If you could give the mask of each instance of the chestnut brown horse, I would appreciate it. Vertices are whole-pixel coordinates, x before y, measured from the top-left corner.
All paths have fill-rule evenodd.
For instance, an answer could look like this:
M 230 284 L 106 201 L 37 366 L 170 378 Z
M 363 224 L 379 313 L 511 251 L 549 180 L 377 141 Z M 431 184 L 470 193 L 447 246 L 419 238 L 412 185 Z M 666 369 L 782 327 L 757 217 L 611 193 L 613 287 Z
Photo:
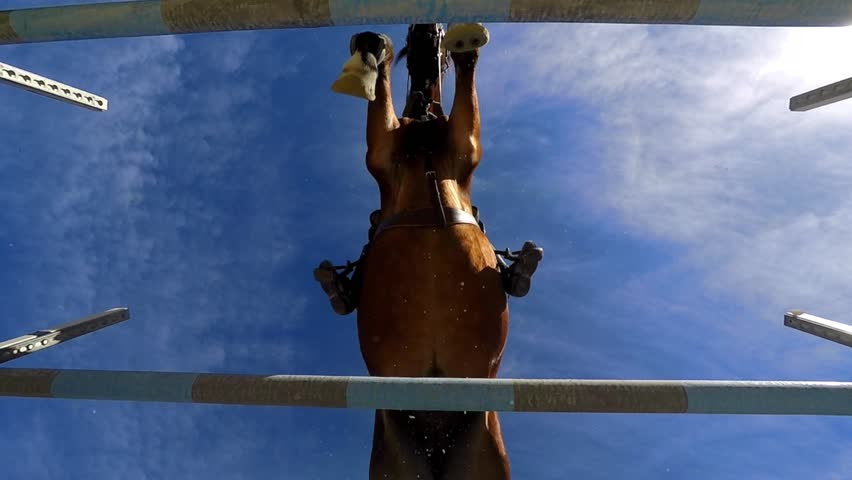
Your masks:
M 473 219 L 471 183 L 482 154 L 480 139 L 480 116 L 474 78 L 479 49 L 451 52 L 455 73 L 455 95 L 449 117 L 440 108 L 442 61 L 440 50 L 428 39 L 443 33 L 438 25 L 412 25 L 406 47 L 412 89 L 402 118 L 397 118 L 391 97 L 392 44 L 387 37 L 368 32 L 353 36 L 352 49 L 377 68 L 375 99 L 368 102 L 366 166 L 378 184 L 381 200 L 380 224 L 361 268 L 362 284 L 358 310 L 358 331 L 361 351 L 371 376 L 496 378 L 507 337 L 509 315 L 506 295 L 492 244 Z M 369 479 L 501 480 L 510 478 L 509 465 L 496 412 L 435 412 L 378 410 L 376 414 Z

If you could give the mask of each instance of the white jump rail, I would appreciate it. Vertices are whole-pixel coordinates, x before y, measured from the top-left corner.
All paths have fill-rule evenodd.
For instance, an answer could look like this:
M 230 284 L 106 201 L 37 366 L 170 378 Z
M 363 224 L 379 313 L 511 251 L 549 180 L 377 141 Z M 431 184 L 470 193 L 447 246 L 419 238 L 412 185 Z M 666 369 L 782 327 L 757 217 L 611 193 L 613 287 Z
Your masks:
M 852 347 L 852 326 L 839 322 L 827 319 L 803 312 L 799 310 L 794 310 L 785 314 L 784 321 L 785 326 L 825 339 L 850 347 Z
M 308 0 L 295 1 L 274 0 L 146 0 L 142 1 L 85 4 L 0 11 L 0 44 L 5 44 L 242 30 L 296 28 L 332 26 L 456 22 L 564 22 L 760 26 L 843 26 L 852 24 L 852 3 L 847 0 L 635 0 L 598 0 L 594 1 L 562 0 Z
M 78 370 L 21 369 L 0 369 L 0 396 L 215 404 L 437 411 L 479 411 L 693 414 L 847 415 L 852 415 L 852 383 L 779 381 L 635 380 L 460 379 L 454 378 L 337 377 L 333 376 L 256 375 Z

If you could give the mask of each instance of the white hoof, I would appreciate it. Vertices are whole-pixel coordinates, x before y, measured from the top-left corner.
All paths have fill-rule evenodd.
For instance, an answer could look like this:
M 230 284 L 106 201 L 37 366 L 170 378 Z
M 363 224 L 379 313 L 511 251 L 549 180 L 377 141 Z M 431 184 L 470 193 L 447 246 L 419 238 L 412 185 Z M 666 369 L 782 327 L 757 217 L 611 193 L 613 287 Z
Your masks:
M 482 23 L 461 23 L 450 25 L 443 39 L 443 45 L 446 50 L 457 53 L 471 51 L 475 50 L 482 47 L 487 44 L 490 38 L 487 28 Z
M 356 51 L 348 61 L 344 64 L 342 72 L 336 81 L 332 84 L 331 88 L 334 92 L 353 96 L 366 99 L 370 101 L 376 100 L 375 90 L 378 73 L 375 57 L 371 54 L 367 54 L 368 63 L 365 63 L 362 58 L 361 52 Z

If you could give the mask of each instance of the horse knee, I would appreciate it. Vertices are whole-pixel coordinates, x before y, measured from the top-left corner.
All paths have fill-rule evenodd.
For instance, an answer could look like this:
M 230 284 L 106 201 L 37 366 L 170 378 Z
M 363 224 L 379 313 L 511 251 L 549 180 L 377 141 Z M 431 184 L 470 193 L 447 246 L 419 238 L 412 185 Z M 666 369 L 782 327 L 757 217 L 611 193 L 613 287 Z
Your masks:
M 390 156 L 384 152 L 382 147 L 377 149 L 368 149 L 368 152 L 366 156 L 366 166 L 368 171 L 379 184 L 380 188 L 384 185 L 387 179 L 388 170 L 390 166 Z M 384 139 L 388 137 L 380 137 Z
M 456 153 L 459 157 L 469 158 L 467 157 L 478 158 L 481 154 L 481 146 L 478 138 L 476 138 L 475 132 L 468 129 L 460 128 L 458 132 L 453 132 L 453 146 Z
M 462 133 L 454 136 L 453 141 L 453 148 L 455 157 L 453 162 L 456 167 L 456 174 L 460 179 L 464 179 L 470 176 L 480 162 L 481 156 L 481 148 L 479 143 L 475 137 L 471 134 Z

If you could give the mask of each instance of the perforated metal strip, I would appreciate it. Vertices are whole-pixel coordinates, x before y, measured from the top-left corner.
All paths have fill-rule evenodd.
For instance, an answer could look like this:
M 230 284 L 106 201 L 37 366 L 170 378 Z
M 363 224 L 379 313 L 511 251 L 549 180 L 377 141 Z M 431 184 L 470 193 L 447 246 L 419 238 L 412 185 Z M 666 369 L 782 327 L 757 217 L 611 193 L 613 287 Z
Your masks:
M 0 81 L 45 96 L 96 111 L 106 111 L 108 107 L 107 99 L 91 93 L 33 73 L 11 65 L 0 63 Z

